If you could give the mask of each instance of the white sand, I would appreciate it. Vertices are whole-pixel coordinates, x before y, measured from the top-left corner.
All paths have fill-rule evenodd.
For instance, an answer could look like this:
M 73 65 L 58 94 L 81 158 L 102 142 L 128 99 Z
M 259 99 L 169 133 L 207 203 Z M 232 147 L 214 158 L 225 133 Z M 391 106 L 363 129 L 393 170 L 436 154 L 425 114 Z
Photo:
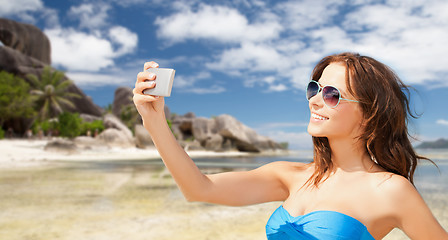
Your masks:
M 123 160 L 144 160 L 161 158 L 155 147 L 149 149 L 109 147 L 95 147 L 91 149 L 84 149 L 73 152 L 65 152 L 47 151 L 43 149 L 48 142 L 48 140 L 2 139 L 0 142 L 0 167 L 15 167 L 38 166 L 47 164 L 47 163 L 55 160 L 62 161 L 80 161 Z M 250 153 L 238 152 L 223 152 L 201 151 L 186 151 L 192 157 L 222 157 L 243 156 L 250 155 Z

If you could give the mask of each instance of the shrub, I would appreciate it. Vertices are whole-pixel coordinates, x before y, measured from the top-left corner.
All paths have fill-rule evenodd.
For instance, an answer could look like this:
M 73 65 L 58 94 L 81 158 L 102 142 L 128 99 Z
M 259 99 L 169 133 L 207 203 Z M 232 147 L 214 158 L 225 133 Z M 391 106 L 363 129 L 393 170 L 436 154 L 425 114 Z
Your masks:
M 97 128 L 99 133 L 103 131 L 105 129 L 104 124 L 102 120 L 96 120 L 92 122 L 83 122 L 82 125 L 82 129 L 81 134 L 83 135 L 87 135 L 87 133 L 90 129 L 92 135 Z
M 5 121 L 23 118 L 30 118 L 34 116 L 35 112 L 33 108 L 33 100 L 29 92 L 30 87 L 28 83 L 23 79 L 7 72 L 1 70 L 0 75 L 0 125 L 1 127 Z
M 79 115 L 78 113 L 72 113 L 64 112 L 58 116 L 58 123 L 59 121 L 58 128 L 60 136 L 69 137 L 69 138 L 73 138 L 80 135 L 82 130 L 82 120 Z
M 48 120 L 49 119 L 42 121 L 35 121 L 32 126 L 32 129 L 34 133 L 37 133 L 39 130 L 40 129 L 46 133 L 50 132 L 48 131 L 50 130 L 54 130 L 59 128 L 58 123 L 56 119 L 52 119 Z

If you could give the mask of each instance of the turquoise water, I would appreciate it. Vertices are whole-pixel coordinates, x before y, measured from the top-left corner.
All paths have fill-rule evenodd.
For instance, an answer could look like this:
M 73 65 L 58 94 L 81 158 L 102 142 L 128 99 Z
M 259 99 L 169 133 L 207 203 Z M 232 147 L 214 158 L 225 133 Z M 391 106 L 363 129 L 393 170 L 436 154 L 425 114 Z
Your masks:
M 45 166 L 32 168 L 24 168 L 0 169 L 0 234 L 7 240 L 24 239 L 48 240 L 55 239 L 106 239 L 110 240 L 127 239 L 186 239 L 182 236 L 193 236 L 189 239 L 223 239 L 264 239 L 264 225 L 271 212 L 277 207 L 278 203 L 235 208 L 199 203 L 189 203 L 185 201 L 174 182 L 164 169 L 162 161 L 157 160 L 88 161 L 72 162 L 54 161 Z M 448 183 L 448 159 L 441 155 L 433 160 L 438 164 L 440 171 L 433 165 L 426 162 L 418 167 L 415 176 L 416 186 L 429 206 L 443 226 L 448 227 Z M 310 152 L 302 152 L 296 155 L 269 157 L 260 156 L 223 158 L 194 158 L 195 163 L 203 170 L 215 172 L 248 169 L 252 169 L 272 161 L 290 161 L 311 162 Z M 407 239 L 398 232 L 385 239 L 392 240 Z M 193 222 L 193 226 L 205 226 L 199 230 L 180 223 Z M 167 228 L 173 230 L 171 236 L 160 236 Z M 243 216 L 248 221 L 241 224 L 241 217 L 232 216 Z M 132 232 L 128 229 L 139 229 Z M 96 238 L 92 236 L 104 236 Z

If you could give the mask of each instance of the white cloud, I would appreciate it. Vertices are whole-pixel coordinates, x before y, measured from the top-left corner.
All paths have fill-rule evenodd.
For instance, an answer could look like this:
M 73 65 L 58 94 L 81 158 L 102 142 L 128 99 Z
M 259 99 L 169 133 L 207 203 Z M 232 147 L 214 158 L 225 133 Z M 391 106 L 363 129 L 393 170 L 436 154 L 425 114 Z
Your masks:
M 367 31 L 362 31 L 351 37 L 357 42 L 353 47 L 364 53 L 380 57 L 397 71 L 407 83 L 421 83 L 428 80 L 442 80 L 437 78 L 437 74 L 448 72 L 445 66 L 448 62 L 445 57 L 448 53 L 448 48 L 446 45 L 446 39 L 448 39 L 448 32 L 444 30 L 448 27 L 448 22 L 445 14 L 438 10 L 438 8 L 447 9 L 447 4 L 439 1 L 411 2 L 390 2 L 384 5 L 368 5 L 364 6 L 357 11 L 352 12 L 346 16 L 344 25 L 347 31 L 361 29 L 367 29 Z M 421 12 L 416 11 L 415 9 L 421 9 Z
M 113 59 L 115 54 L 111 42 L 104 38 L 82 32 L 70 28 L 68 29 L 55 29 L 45 30 L 45 32 L 50 39 L 52 47 L 52 58 L 53 64 L 62 66 L 70 71 L 77 71 L 81 70 L 92 71 L 96 71 L 114 64 Z
M 19 17 L 23 17 L 23 15 L 27 15 L 27 12 L 32 12 L 41 10 L 44 6 L 42 1 L 40 0 L 13 0 L 15 1 L 9 0 L 0 0 L 0 16 L 9 16 L 16 15 Z
M 249 23 L 248 19 L 236 9 L 223 6 L 212 6 L 204 4 L 200 4 L 197 11 L 194 11 L 186 5 L 182 5 L 181 11 L 166 17 L 158 17 L 155 22 L 158 27 L 157 36 L 172 43 L 181 42 L 190 39 L 194 40 L 203 39 L 208 39 L 220 42 L 237 43 L 244 41 L 252 41 L 257 42 L 277 38 L 283 27 L 278 22 L 270 21 L 273 15 L 262 14 L 259 21 L 253 23 Z
M 98 4 L 88 3 L 82 4 L 78 6 L 72 6 L 68 12 L 68 16 L 73 18 L 79 20 L 79 24 L 80 28 L 93 29 L 97 29 L 103 27 L 107 25 L 108 13 L 110 6 L 104 3 L 96 3 Z
M 288 1 L 278 4 L 275 8 L 279 13 L 280 15 L 284 16 L 281 23 L 296 34 L 306 35 L 307 29 L 314 29 L 322 26 L 331 23 L 334 16 L 338 14 L 338 6 L 343 4 L 343 1 L 333 0 L 307 0 L 303 1 Z
M 113 43 L 115 43 L 118 45 L 118 49 L 116 51 L 116 56 L 120 56 L 134 51 L 137 46 L 138 41 L 138 37 L 137 35 L 126 28 L 121 26 L 114 26 L 116 27 L 112 27 L 109 31 L 109 36 Z
M 191 76 L 183 76 L 185 75 L 176 76 L 174 81 L 173 86 L 177 91 L 183 92 L 187 92 L 201 94 L 211 94 L 225 92 L 226 90 L 224 87 L 218 84 L 213 84 L 210 86 L 206 87 L 199 87 L 197 83 L 199 81 L 203 81 L 210 80 L 211 76 L 212 75 L 208 72 L 204 72 L 204 71 Z M 204 86 L 204 84 L 201 84 L 201 86 Z
M 270 86 L 269 84 L 269 87 L 267 91 L 270 92 L 280 92 L 284 91 L 288 89 L 286 85 L 282 84 L 278 84 L 278 85 L 271 84 Z
M 53 28 L 60 28 L 60 24 L 57 10 L 49 8 L 46 8 L 41 11 L 41 17 L 44 19 L 46 28 L 52 29 Z
M 225 92 L 226 90 L 224 87 L 216 84 L 213 85 L 209 87 L 195 87 L 184 91 L 189 92 L 190 92 L 198 94 L 213 94 Z
M 85 89 L 93 88 L 108 85 L 131 86 L 131 83 L 133 83 L 136 75 L 135 73 L 131 73 L 135 76 L 133 76 L 115 71 L 108 73 L 102 73 L 80 72 L 67 72 L 66 74 L 76 85 Z
M 109 32 L 110 39 L 105 36 L 103 36 L 96 34 L 92 34 L 70 28 L 64 29 L 58 28 L 44 30 L 51 42 L 52 48 L 52 60 L 55 65 L 64 67 L 70 71 L 98 71 L 104 68 L 109 67 L 114 65 L 114 59 L 125 54 L 131 53 L 137 45 L 137 35 L 122 27 L 112 27 Z M 118 46 L 114 48 L 114 42 Z M 119 35 L 124 33 L 126 35 Z
M 220 56 L 218 61 L 207 64 L 210 69 L 219 70 L 225 72 L 238 70 L 240 71 L 257 72 L 280 71 L 286 69 L 289 65 L 286 57 L 279 52 L 273 45 L 267 44 L 248 42 L 243 42 L 240 47 L 224 50 Z
M 435 122 L 440 125 L 448 126 L 448 120 L 443 119 L 439 119 Z
M 443 76 L 448 73 L 447 64 L 448 48 L 445 43 L 448 38 L 448 19 L 445 14 L 448 9 L 448 3 L 436 0 L 422 2 L 414 1 L 387 1 L 380 3 L 373 1 L 354 1 L 344 2 L 333 0 L 329 1 L 318 0 L 280 2 L 274 6 L 266 6 L 260 10 L 260 14 L 244 15 L 232 7 L 178 3 L 177 12 L 169 16 L 157 19 L 158 36 L 174 43 L 189 40 L 206 39 L 221 43 L 233 43 L 224 48 L 218 49 L 213 61 L 206 64 L 209 69 L 222 72 L 232 76 L 239 76 L 246 87 L 252 87 L 256 84 L 252 81 L 266 74 L 273 75 L 280 80 L 272 84 L 264 82 L 268 89 L 280 91 L 292 86 L 299 89 L 303 89 L 315 64 L 323 57 L 330 54 L 346 51 L 353 51 L 376 58 L 393 68 L 406 83 L 415 84 L 432 81 L 434 85 L 443 85 Z M 240 1 L 236 4 L 251 4 L 246 1 Z M 258 23 L 270 23 L 264 25 Z M 259 33 L 264 34 L 260 38 Z

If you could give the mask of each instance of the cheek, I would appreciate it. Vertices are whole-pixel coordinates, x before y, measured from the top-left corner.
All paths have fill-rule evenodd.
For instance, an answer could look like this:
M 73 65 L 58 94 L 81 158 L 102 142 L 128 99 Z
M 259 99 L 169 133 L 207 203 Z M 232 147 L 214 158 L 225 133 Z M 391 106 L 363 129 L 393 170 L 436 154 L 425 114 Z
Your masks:
M 334 130 L 335 135 L 347 136 L 351 135 L 355 136 L 359 135 L 361 128 L 362 113 L 355 108 L 349 108 L 344 106 L 344 108 L 342 108 L 333 116 L 332 120 L 332 127 Z

